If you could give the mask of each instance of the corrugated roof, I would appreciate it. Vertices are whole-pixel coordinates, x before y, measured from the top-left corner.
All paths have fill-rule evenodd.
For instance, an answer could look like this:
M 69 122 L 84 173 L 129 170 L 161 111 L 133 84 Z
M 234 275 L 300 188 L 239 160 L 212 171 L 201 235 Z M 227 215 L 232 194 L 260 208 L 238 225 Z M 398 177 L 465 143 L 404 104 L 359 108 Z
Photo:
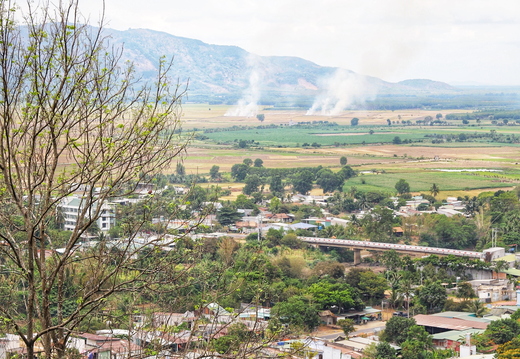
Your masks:
M 504 273 L 518 277 L 520 277 L 520 271 L 519 269 L 509 268 L 501 271 L 504 272 Z
M 447 340 L 458 341 L 464 339 L 467 334 L 472 334 L 481 333 L 485 330 L 481 329 L 475 329 L 471 328 L 473 329 L 459 330 L 452 330 L 440 333 L 434 334 L 432 336 L 434 340 Z
M 476 329 L 486 329 L 489 323 L 486 323 L 475 321 L 452 318 L 433 316 L 419 314 L 413 317 L 416 321 L 417 325 L 439 328 L 451 330 L 457 330 L 459 331 L 473 328 Z
M 432 316 L 457 319 L 464 320 L 488 323 L 494 320 L 496 320 L 496 318 L 492 316 L 487 316 L 480 318 L 476 317 L 474 313 L 466 312 L 449 311 L 445 312 L 437 313 L 430 315 Z

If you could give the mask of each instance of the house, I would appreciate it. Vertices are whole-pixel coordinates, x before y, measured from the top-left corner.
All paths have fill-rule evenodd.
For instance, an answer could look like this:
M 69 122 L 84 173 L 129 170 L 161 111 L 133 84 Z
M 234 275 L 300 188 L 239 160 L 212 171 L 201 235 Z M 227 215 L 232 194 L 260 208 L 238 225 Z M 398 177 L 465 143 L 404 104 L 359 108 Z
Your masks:
M 178 326 L 184 323 L 186 324 L 188 329 L 192 329 L 194 323 L 197 319 L 194 312 L 188 311 L 184 313 L 165 313 L 159 312 L 153 313 L 152 319 L 152 323 L 153 327 L 168 326 Z
M 96 359 L 121 359 L 130 357 L 142 353 L 142 347 L 132 342 L 130 338 L 123 340 L 119 338 L 87 333 L 80 333 L 72 336 L 67 343 L 67 347 L 76 349 L 81 354 L 87 355 L 89 358 Z
M 368 321 L 381 320 L 381 311 L 382 310 L 370 307 L 366 307 L 361 311 L 342 313 L 337 316 L 337 319 L 346 319 L 348 318 L 354 320 L 356 324 L 365 323 Z
M 461 212 L 456 210 L 449 206 L 442 206 L 438 208 L 437 211 L 438 214 L 442 214 L 448 217 L 451 217 L 459 215 L 465 215 Z
M 506 279 L 482 279 L 480 280 L 475 280 L 469 281 L 474 291 L 478 297 L 481 302 L 487 303 L 499 301 L 504 301 L 516 299 L 516 293 L 512 282 Z
M 167 333 L 159 331 L 148 331 L 142 330 L 134 333 L 132 337 L 133 341 L 138 345 L 147 348 L 145 347 L 155 346 L 155 349 L 159 349 L 162 351 L 166 351 L 166 358 L 169 353 L 175 353 L 183 351 L 190 346 L 189 344 L 200 340 L 190 331 L 187 330 L 176 333 Z
M 196 312 L 195 314 L 203 317 L 213 322 L 220 323 L 227 323 L 231 322 L 233 318 L 233 314 L 228 311 L 222 307 L 217 303 L 210 303 L 205 306 Z
M 69 196 L 64 198 L 58 206 L 57 209 L 63 220 L 63 226 L 64 230 L 72 231 L 76 228 L 78 221 L 82 216 L 86 219 L 93 218 L 99 229 L 105 232 L 114 227 L 116 223 L 115 214 L 115 205 L 111 203 L 103 202 L 98 209 L 99 204 L 94 198 L 94 200 L 76 196 Z M 89 209 L 85 207 L 89 205 Z
M 18 335 L 6 333 L 7 334 L 0 335 L 0 359 L 5 359 L 15 357 L 22 357 L 27 351 L 25 344 Z M 43 352 L 43 348 L 39 342 L 35 342 L 35 354 L 39 354 Z
M 361 357 L 361 355 L 357 356 L 350 350 L 340 345 L 324 341 L 318 338 L 311 338 L 293 340 L 283 341 L 271 344 L 271 348 L 281 353 L 270 356 L 273 357 L 286 357 L 288 353 L 292 352 L 294 349 L 294 343 L 297 342 L 303 344 L 304 352 L 302 356 L 298 355 L 293 357 L 300 357 L 316 359 L 349 359 Z
M 325 325 L 336 325 L 337 321 L 337 316 L 334 314 L 329 310 L 327 310 L 319 312 L 319 315 L 321 323 Z
M 327 218 L 323 218 L 309 217 L 311 218 L 303 219 L 302 218 L 302 222 L 309 224 L 314 225 L 318 227 L 318 229 L 320 229 L 328 227 L 331 225 L 331 220 Z
M 350 220 L 342 219 L 334 217 L 330 218 L 330 224 L 333 225 L 337 225 L 345 227 L 351 222 Z
M 402 227 L 393 227 L 392 230 L 394 236 L 398 237 L 402 237 L 404 235 L 404 231 Z
M 471 328 L 470 329 L 456 330 L 451 330 L 435 334 L 434 333 L 432 337 L 434 346 L 440 349 L 451 349 L 459 353 L 461 346 L 464 342 L 467 335 L 481 334 L 485 331 L 481 329 L 477 329 Z

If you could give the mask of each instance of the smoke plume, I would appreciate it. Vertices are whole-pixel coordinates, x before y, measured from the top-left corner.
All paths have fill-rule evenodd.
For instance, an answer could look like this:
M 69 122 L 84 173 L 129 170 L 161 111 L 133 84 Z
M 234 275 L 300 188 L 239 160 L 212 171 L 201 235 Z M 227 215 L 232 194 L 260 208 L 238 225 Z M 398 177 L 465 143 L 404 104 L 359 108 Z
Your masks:
M 257 115 L 258 111 L 258 103 L 261 95 L 260 86 L 261 77 L 256 65 L 256 60 L 252 55 L 248 59 L 248 63 L 251 69 L 251 72 L 249 78 L 249 86 L 244 92 L 241 99 L 237 103 L 237 104 L 230 109 L 225 113 L 225 116 L 232 116 L 253 117 Z
M 368 82 L 366 77 L 343 69 L 338 69 L 333 75 L 322 80 L 320 86 L 322 93 L 317 96 L 311 108 L 307 111 L 306 115 L 316 115 L 333 116 L 337 115 L 343 111 L 352 107 L 361 105 L 367 100 L 375 97 L 376 93 L 376 88 Z

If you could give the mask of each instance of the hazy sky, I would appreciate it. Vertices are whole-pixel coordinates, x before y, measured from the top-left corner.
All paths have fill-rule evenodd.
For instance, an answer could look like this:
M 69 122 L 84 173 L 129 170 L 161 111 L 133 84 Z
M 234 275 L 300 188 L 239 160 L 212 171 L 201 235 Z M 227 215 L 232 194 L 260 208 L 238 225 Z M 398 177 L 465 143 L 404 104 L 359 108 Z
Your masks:
M 301 57 L 323 66 L 341 67 L 394 82 L 411 78 L 427 78 L 451 83 L 468 82 L 497 85 L 520 85 L 520 0 L 262 0 L 106 0 L 107 27 L 122 30 L 133 28 L 146 28 L 221 45 L 235 45 L 259 55 L 277 55 Z M 102 5 L 102 0 L 80 0 L 80 6 L 84 14 L 91 14 L 91 23 L 95 23 Z

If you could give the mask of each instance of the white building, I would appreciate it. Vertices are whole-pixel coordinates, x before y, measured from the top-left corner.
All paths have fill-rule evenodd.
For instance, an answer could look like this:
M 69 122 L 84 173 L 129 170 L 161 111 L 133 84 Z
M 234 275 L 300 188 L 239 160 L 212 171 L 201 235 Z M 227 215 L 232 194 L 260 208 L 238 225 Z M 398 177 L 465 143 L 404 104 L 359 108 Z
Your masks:
M 63 199 L 61 204 L 57 207 L 63 217 L 65 230 L 73 231 L 77 224 L 78 219 L 85 208 L 87 200 L 81 198 L 76 196 L 70 196 Z M 103 203 L 99 211 L 98 217 L 96 220 L 97 225 L 101 231 L 107 231 L 116 225 L 115 216 L 115 205 L 111 203 Z M 88 218 L 89 212 L 92 216 L 96 215 L 98 209 L 95 201 L 91 206 L 91 208 L 86 210 L 85 218 Z

